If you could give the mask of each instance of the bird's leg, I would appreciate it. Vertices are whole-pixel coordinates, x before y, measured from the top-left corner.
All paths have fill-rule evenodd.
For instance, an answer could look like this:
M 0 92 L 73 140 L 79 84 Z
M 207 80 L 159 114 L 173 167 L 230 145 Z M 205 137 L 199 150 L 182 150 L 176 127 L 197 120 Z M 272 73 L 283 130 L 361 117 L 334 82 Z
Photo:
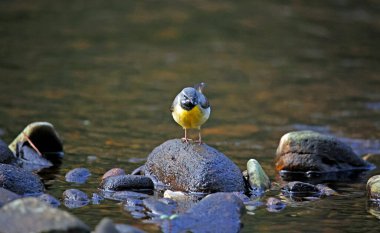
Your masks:
M 201 136 L 201 130 L 199 127 L 199 136 L 198 140 L 194 141 L 197 143 L 199 143 L 199 145 L 203 144 Z
M 188 143 L 189 142 L 189 138 L 187 136 L 187 130 L 188 129 L 184 128 L 184 132 L 185 132 L 184 138 L 182 138 L 182 141 Z

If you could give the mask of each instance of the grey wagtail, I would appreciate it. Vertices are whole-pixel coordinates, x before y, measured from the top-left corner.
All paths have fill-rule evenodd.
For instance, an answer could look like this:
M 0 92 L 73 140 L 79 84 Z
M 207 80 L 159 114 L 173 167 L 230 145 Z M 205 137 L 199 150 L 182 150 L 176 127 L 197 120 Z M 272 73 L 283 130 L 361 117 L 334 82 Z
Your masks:
M 197 142 L 201 144 L 202 143 L 201 132 L 201 125 L 205 123 L 209 117 L 211 110 L 210 105 L 206 97 L 202 93 L 203 88 L 205 87 L 205 83 L 201 82 L 203 83 L 198 84 L 193 87 L 187 87 L 182 90 L 175 98 L 170 108 L 173 118 L 179 125 L 183 127 L 185 133 L 184 138 L 181 139 L 185 142 L 189 142 L 190 139 L 187 136 L 187 129 L 199 129 L 199 138 Z

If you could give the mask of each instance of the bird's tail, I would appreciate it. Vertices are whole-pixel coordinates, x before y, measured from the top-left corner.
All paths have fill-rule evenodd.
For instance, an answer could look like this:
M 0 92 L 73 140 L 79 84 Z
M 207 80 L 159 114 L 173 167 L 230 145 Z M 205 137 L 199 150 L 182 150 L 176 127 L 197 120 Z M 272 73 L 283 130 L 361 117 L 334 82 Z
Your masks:
M 194 87 L 197 91 L 198 90 L 201 94 L 203 90 L 206 85 L 206 83 L 202 82 L 201 83 L 194 85 Z

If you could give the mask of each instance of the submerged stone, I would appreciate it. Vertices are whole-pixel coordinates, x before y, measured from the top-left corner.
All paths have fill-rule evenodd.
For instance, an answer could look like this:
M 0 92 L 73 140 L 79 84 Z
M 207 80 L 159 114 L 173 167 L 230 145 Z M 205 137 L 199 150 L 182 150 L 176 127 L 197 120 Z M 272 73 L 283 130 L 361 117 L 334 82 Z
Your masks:
M 82 184 L 86 182 L 87 180 L 91 175 L 90 171 L 86 168 L 75 168 L 66 173 L 65 178 L 67 182 L 70 182 Z
M 247 163 L 247 167 L 248 179 L 250 185 L 253 190 L 262 191 L 264 191 L 270 188 L 271 184 L 269 178 L 264 171 L 258 161 L 254 159 L 250 159 Z
M 52 207 L 37 198 L 29 197 L 15 200 L 3 206 L 0 210 L 0 220 L 1 232 L 13 233 L 26 232 L 68 232 L 89 233 L 90 231 L 89 227 L 79 220 L 67 212 Z
M 345 144 L 334 137 L 311 131 L 297 131 L 285 134 L 281 139 L 276 154 L 276 170 L 284 170 L 294 172 L 307 172 L 311 171 L 320 172 L 333 172 L 346 171 L 358 169 L 362 169 L 365 170 L 370 169 L 371 165 L 355 154 L 351 147 Z
M 157 199 L 153 197 L 151 197 L 143 200 L 143 204 L 146 208 L 150 210 L 150 212 L 156 215 L 170 215 L 174 214 L 175 211 L 177 206 L 176 207 L 176 202 L 172 201 L 173 202 L 165 202 L 165 199 Z
M 368 180 L 366 188 L 367 188 L 367 195 L 370 201 L 372 201 L 380 203 L 380 175 L 377 175 L 373 176 Z
M 120 175 L 116 176 L 111 176 L 103 180 L 102 181 L 100 185 L 100 189 L 107 190 L 119 191 L 128 190 L 152 190 L 154 189 L 154 185 L 152 180 L 148 177 L 144 176 L 132 175 Z
M 146 175 L 153 177 L 171 189 L 176 191 L 197 192 L 211 193 L 216 192 L 233 192 L 235 191 L 242 192 L 246 191 L 245 181 L 241 172 L 237 166 L 228 158 L 223 154 L 215 149 L 205 144 L 185 143 L 178 139 L 174 139 L 165 142 L 152 151 L 147 160 L 144 171 Z
M 281 189 L 285 196 L 297 196 L 301 197 L 308 196 L 312 196 L 319 195 L 319 189 L 314 185 L 307 183 L 295 181 L 294 182 L 290 182 Z
M 318 199 L 322 197 L 330 196 L 338 194 L 334 190 L 322 184 L 314 185 L 307 183 L 296 181 L 292 182 L 290 182 L 284 186 L 281 190 L 284 196 L 288 197 L 294 200 L 300 201 L 305 200 L 309 200 Z
M 20 195 L 33 195 L 41 193 L 45 190 L 44 186 L 39 177 L 33 173 L 24 169 L 10 165 L 4 164 L 0 164 L 0 187 L 7 189 Z

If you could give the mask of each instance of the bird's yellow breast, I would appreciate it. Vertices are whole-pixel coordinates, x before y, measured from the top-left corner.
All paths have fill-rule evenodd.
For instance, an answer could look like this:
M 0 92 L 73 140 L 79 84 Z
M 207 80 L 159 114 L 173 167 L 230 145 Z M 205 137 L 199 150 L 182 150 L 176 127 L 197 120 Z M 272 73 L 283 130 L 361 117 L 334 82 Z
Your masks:
M 173 113 L 172 111 L 173 118 L 176 122 L 184 128 L 188 129 L 192 128 L 196 128 L 199 129 L 202 124 L 205 123 L 209 116 L 210 111 L 209 110 L 202 110 L 200 106 L 196 106 L 192 109 L 188 111 L 184 109 L 179 105 L 175 106 Z

